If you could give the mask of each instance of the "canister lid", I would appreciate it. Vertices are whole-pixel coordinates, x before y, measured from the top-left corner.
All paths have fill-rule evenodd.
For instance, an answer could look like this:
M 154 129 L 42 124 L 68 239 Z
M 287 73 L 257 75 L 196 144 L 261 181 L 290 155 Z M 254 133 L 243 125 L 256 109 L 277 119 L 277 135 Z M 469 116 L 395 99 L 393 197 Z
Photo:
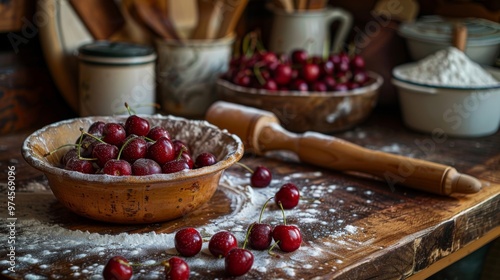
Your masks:
M 103 41 L 97 41 L 83 45 L 78 48 L 79 56 L 81 60 L 90 62 L 112 64 L 137 64 L 150 62 L 156 59 L 156 55 L 153 48 L 145 45 L 136 44 L 132 43 Z
M 425 16 L 417 21 L 410 23 L 402 23 L 399 29 L 400 36 L 430 42 L 442 43 L 451 42 L 453 34 L 454 25 L 458 20 L 447 20 L 439 16 Z M 467 29 L 467 44 L 473 46 L 477 46 L 492 45 L 500 43 L 500 24 L 489 20 L 477 18 L 464 18 L 459 21 L 460 23 L 464 24 Z

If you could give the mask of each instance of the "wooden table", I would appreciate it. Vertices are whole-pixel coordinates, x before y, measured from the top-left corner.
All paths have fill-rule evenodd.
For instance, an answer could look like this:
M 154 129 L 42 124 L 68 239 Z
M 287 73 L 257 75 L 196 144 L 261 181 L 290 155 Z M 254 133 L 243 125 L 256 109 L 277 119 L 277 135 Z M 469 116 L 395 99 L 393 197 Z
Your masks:
M 257 218 L 263 203 L 285 182 L 295 182 L 301 189 L 301 201 L 296 209 L 286 211 L 287 222 L 300 226 L 305 240 L 299 251 L 284 253 L 275 248 L 273 257 L 264 251 L 254 251 L 255 261 L 253 269 L 246 275 L 248 279 L 274 279 L 278 278 L 311 279 L 378 279 L 425 278 L 500 236 L 500 133 L 488 137 L 467 139 L 433 139 L 431 135 L 416 133 L 404 127 L 397 112 L 377 112 L 368 121 L 356 129 L 334 135 L 366 147 L 455 166 L 458 171 L 475 176 L 484 182 L 484 187 L 478 194 L 468 195 L 439 196 L 401 187 L 391 189 L 386 183 L 300 164 L 287 154 L 273 154 L 266 158 L 247 155 L 241 161 L 249 166 L 265 165 L 272 170 L 274 178 L 271 186 L 265 189 L 251 189 L 248 185 L 248 172 L 235 165 L 226 171 L 219 189 L 209 203 L 188 216 L 174 221 L 145 225 L 111 225 L 82 218 L 69 212 L 59 204 L 50 191 L 44 175 L 27 165 L 19 151 L 27 132 L 0 137 L 0 154 L 3 224 L 0 228 L 1 251 L 0 268 L 3 276 L 20 280 L 26 274 L 51 278 L 99 279 L 103 266 L 110 257 L 117 254 L 123 255 L 133 262 L 147 264 L 133 268 L 138 279 L 161 278 L 163 268 L 155 264 L 175 253 L 172 235 L 183 226 L 196 226 L 207 239 L 218 230 L 229 230 L 237 236 L 241 246 L 246 227 Z M 191 268 L 191 279 L 224 278 L 223 261 L 210 256 L 205 242 L 202 252 L 187 260 Z M 6 223 L 8 167 L 15 166 L 15 232 L 10 231 Z M 282 222 L 281 212 L 271 202 L 263 218 L 274 225 Z M 15 234 L 15 273 L 10 273 L 8 237 Z

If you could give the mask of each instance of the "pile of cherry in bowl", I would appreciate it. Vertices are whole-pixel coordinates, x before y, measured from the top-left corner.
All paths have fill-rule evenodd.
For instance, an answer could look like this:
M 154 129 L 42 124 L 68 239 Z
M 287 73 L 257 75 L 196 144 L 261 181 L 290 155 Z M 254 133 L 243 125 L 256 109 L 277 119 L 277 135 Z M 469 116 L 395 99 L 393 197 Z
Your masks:
M 251 55 L 244 55 L 235 57 L 230 61 L 229 69 L 221 78 L 239 86 L 262 89 L 270 91 L 290 91 L 311 92 L 344 91 L 352 90 L 366 85 L 371 79 L 367 74 L 365 67 L 365 59 L 359 54 L 350 55 L 346 52 L 342 52 L 337 54 L 332 54 L 326 57 L 310 55 L 304 50 L 299 49 L 294 51 L 289 55 L 279 55 L 273 52 L 267 51 L 256 52 Z

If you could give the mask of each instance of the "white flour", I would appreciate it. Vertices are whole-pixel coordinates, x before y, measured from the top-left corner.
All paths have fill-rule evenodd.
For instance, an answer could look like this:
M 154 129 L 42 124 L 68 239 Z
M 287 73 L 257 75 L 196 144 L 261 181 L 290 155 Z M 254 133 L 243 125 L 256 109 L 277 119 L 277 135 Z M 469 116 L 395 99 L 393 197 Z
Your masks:
M 489 73 L 478 64 L 471 60 L 461 51 L 453 47 L 438 51 L 421 60 L 411 67 L 401 69 L 395 75 L 404 80 L 418 83 L 441 86 L 465 87 L 476 86 L 483 86 L 498 85 L 499 82 Z
M 315 237 L 314 241 L 305 239 L 300 249 L 292 253 L 276 258 L 269 256 L 267 251 L 252 251 L 255 256 L 255 262 L 248 278 L 262 278 L 270 267 L 282 269 L 285 278 L 294 278 L 301 270 L 324 269 L 326 273 L 337 270 L 337 266 L 343 263 L 343 256 L 333 253 L 338 249 L 346 246 L 346 242 L 355 247 L 371 245 L 371 238 L 360 238 L 369 241 L 360 243 L 354 236 L 362 234 L 363 229 L 339 219 L 333 223 L 320 218 L 324 194 L 339 191 L 354 191 L 355 187 L 332 184 L 312 183 L 324 175 L 320 172 L 296 173 L 273 179 L 272 186 L 262 189 L 253 189 L 248 185 L 250 173 L 239 178 L 225 173 L 222 179 L 220 189 L 230 200 L 232 212 L 209 221 L 204 225 L 197 228 L 203 236 L 208 237 L 221 230 L 231 230 L 242 244 L 247 226 L 256 220 L 265 201 L 274 194 L 284 180 L 301 184 L 302 202 L 306 207 L 287 210 L 287 219 L 289 223 L 297 223 L 306 235 Z M 24 279 L 45 279 L 49 278 L 62 279 L 102 279 L 102 271 L 107 260 L 113 255 L 119 254 L 125 256 L 131 261 L 146 264 L 154 264 L 176 253 L 174 246 L 174 233 L 157 233 L 153 231 L 146 233 L 103 234 L 71 229 L 54 221 L 58 214 L 51 214 L 50 207 L 57 201 L 50 193 L 44 192 L 39 195 L 39 201 L 31 204 L 25 202 L 22 209 L 17 210 L 17 270 L 29 271 L 29 275 L 24 275 Z M 223 260 L 214 259 L 208 251 L 208 243 L 204 242 L 202 252 L 195 257 L 186 259 L 191 269 L 191 278 L 195 279 L 209 276 L 220 277 L 224 268 Z M 161 266 L 134 269 L 135 279 L 162 279 L 163 271 Z M 275 225 L 281 222 L 281 211 L 272 205 L 264 214 L 263 220 Z M 62 258 L 66 259 L 70 275 L 60 275 L 53 268 L 53 264 Z M 7 260 L 0 260 L 0 269 L 2 274 L 9 274 L 7 270 L 8 264 Z M 311 227 L 307 225 L 320 225 L 319 229 L 311 233 Z M 6 232 L 0 229 L 0 239 L 6 240 Z M 333 259 L 334 265 L 326 265 L 327 261 Z M 336 210 L 332 208 L 330 212 L 335 215 Z M 332 248 L 325 248 L 325 243 Z M 33 191 L 32 183 L 29 190 Z

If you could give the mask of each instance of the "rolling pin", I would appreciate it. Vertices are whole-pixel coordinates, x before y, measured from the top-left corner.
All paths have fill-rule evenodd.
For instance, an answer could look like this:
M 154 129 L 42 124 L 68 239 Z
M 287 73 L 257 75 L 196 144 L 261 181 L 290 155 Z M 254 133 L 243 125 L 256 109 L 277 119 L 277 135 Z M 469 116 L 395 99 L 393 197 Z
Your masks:
M 453 167 L 427 161 L 369 149 L 360 146 L 338 138 L 315 132 L 306 132 L 302 134 L 298 134 L 287 131 L 280 124 L 276 116 L 270 112 L 223 101 L 217 101 L 210 106 L 206 114 L 207 121 L 240 137 L 247 149 L 259 155 L 263 155 L 270 151 L 287 150 L 295 153 L 301 162 L 329 169 L 347 172 L 359 172 L 374 176 L 387 182 L 392 190 L 396 184 L 440 195 L 449 195 L 453 193 L 477 193 L 481 188 L 481 181 L 471 176 L 460 173 Z

